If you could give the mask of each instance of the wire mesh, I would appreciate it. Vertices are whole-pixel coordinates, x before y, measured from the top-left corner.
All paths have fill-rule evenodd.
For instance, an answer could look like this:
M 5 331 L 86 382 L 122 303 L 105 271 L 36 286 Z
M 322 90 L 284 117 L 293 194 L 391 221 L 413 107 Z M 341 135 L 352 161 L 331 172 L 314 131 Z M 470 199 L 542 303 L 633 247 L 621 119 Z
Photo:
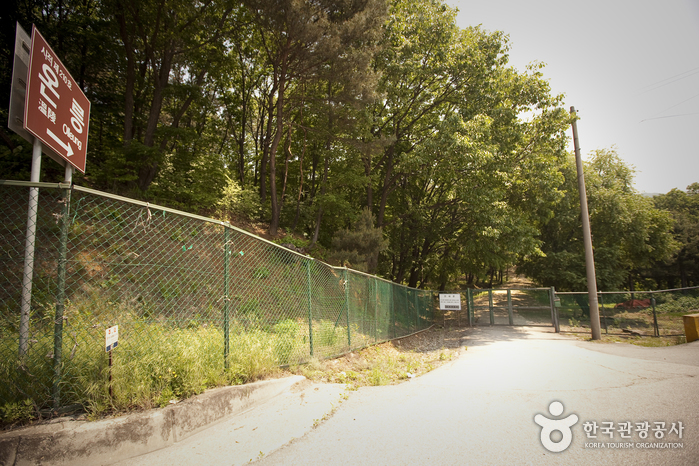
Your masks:
M 696 311 L 699 307 L 699 287 L 673 290 L 610 292 L 602 292 L 598 294 L 598 302 L 601 330 L 608 334 L 618 334 L 629 333 L 650 336 L 680 336 L 684 334 L 684 326 L 682 316 Z M 573 328 L 590 328 L 590 315 L 588 293 L 556 293 L 561 300 L 559 315 L 561 324 Z
M 22 289 L 30 183 L 1 183 L 2 205 L 0 283 L 0 407 L 30 400 L 37 411 L 79 406 L 90 409 L 141 407 L 166 403 L 170 399 L 198 393 L 211 386 L 242 381 L 259 366 L 296 364 L 314 357 L 324 358 L 427 328 L 433 321 L 434 307 L 431 292 L 410 289 L 375 277 L 325 264 L 216 221 L 83 188 L 63 189 L 57 185 L 39 184 L 33 277 L 25 334 L 21 339 Z M 105 351 L 105 329 L 119 325 L 118 347 L 112 351 L 112 367 Z

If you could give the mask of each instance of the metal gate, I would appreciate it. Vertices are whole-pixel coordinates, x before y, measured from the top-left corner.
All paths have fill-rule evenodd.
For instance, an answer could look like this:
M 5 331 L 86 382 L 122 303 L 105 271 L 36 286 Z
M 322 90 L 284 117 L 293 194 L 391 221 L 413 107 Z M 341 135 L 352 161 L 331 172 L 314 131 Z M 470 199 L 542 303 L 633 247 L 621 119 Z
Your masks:
M 478 290 L 472 289 L 441 292 L 461 295 L 461 310 L 442 311 L 443 325 L 448 326 L 490 326 L 495 325 L 518 326 L 552 326 L 558 330 L 557 314 L 554 302 L 555 292 L 554 288 L 517 288 L 515 289 L 494 289 Z

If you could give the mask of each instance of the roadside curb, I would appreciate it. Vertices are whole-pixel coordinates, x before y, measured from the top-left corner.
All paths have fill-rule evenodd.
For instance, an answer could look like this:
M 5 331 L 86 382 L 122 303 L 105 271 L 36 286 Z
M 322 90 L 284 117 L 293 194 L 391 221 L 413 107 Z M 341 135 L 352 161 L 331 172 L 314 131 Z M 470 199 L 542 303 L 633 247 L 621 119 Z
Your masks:
M 188 437 L 231 415 L 237 414 L 254 405 L 263 403 L 306 379 L 302 376 L 292 376 L 279 379 L 267 380 L 239 386 L 233 386 L 214 389 L 171 406 L 94 422 L 72 420 L 37 426 L 32 426 L 0 435 L 0 466 L 40 465 L 106 465 L 167 447 Z

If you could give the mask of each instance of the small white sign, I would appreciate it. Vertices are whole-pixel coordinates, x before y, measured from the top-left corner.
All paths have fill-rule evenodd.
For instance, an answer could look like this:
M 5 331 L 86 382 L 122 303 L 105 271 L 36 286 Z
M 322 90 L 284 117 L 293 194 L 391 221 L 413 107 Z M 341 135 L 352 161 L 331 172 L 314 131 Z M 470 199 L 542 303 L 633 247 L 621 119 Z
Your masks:
M 106 329 L 106 351 L 108 352 L 115 348 L 118 344 L 118 325 Z
M 461 310 L 461 295 L 457 293 L 458 294 L 439 294 L 440 300 L 440 310 Z

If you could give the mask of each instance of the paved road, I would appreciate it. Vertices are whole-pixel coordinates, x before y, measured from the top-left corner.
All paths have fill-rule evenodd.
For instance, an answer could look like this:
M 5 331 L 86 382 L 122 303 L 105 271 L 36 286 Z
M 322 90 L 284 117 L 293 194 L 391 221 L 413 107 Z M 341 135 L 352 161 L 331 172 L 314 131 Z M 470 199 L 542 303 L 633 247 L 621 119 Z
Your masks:
M 467 348 L 457 360 L 410 382 L 392 386 L 362 388 L 349 394 L 332 417 L 313 430 L 312 423 L 339 402 L 342 386 L 309 386 L 295 393 L 289 393 L 238 418 L 231 419 L 170 448 L 132 460 L 128 464 L 243 464 L 263 453 L 258 465 L 346 465 L 581 464 L 699 464 L 699 342 L 670 348 L 640 348 L 622 344 L 601 344 L 571 340 L 541 329 L 495 327 L 465 330 L 463 342 Z M 557 421 L 574 414 L 578 419 L 572 428 L 572 444 L 558 454 L 546 450 L 540 441 L 541 428 L 533 419 L 538 414 Z M 612 422 L 615 429 L 626 421 L 634 423 L 630 439 L 622 439 L 616 429 L 612 438 L 598 430 L 596 439 L 587 439 L 582 424 Z M 682 421 L 682 439 L 675 433 L 665 432 L 663 439 L 655 439 L 652 429 L 647 440 L 641 439 L 634 425 L 643 422 L 665 422 L 668 429 Z M 554 400 L 562 403 L 564 410 L 561 415 L 550 414 L 549 407 Z M 641 448 L 642 444 L 652 443 L 674 448 Z M 556 431 L 548 438 L 555 443 L 563 437 Z
M 458 360 L 409 383 L 394 386 L 363 388 L 351 396 L 330 420 L 301 439 L 295 441 L 260 461 L 259 465 L 324 464 L 328 465 L 469 464 L 699 464 L 699 347 L 696 343 L 679 348 L 638 348 L 627 345 L 579 342 L 541 331 L 495 327 L 472 330 L 464 339 L 468 349 Z M 625 421 L 683 423 L 683 438 L 667 433 L 662 442 L 683 443 L 683 449 L 637 449 L 636 444 L 662 440 L 641 440 L 633 430 L 631 439 L 620 439 L 617 431 L 612 439 L 598 431 L 598 440 L 588 440 L 581 425 L 588 421 L 621 423 Z M 573 438 L 571 446 L 561 453 L 550 453 L 540 443 L 541 428 L 533 421 L 537 412 L 553 419 L 547 408 L 556 399 L 566 408 L 560 419 L 574 412 L 580 419 L 572 428 Z M 621 443 L 633 443 L 633 449 L 586 448 L 585 443 Z M 553 433 L 552 440 L 560 440 L 560 434 Z

